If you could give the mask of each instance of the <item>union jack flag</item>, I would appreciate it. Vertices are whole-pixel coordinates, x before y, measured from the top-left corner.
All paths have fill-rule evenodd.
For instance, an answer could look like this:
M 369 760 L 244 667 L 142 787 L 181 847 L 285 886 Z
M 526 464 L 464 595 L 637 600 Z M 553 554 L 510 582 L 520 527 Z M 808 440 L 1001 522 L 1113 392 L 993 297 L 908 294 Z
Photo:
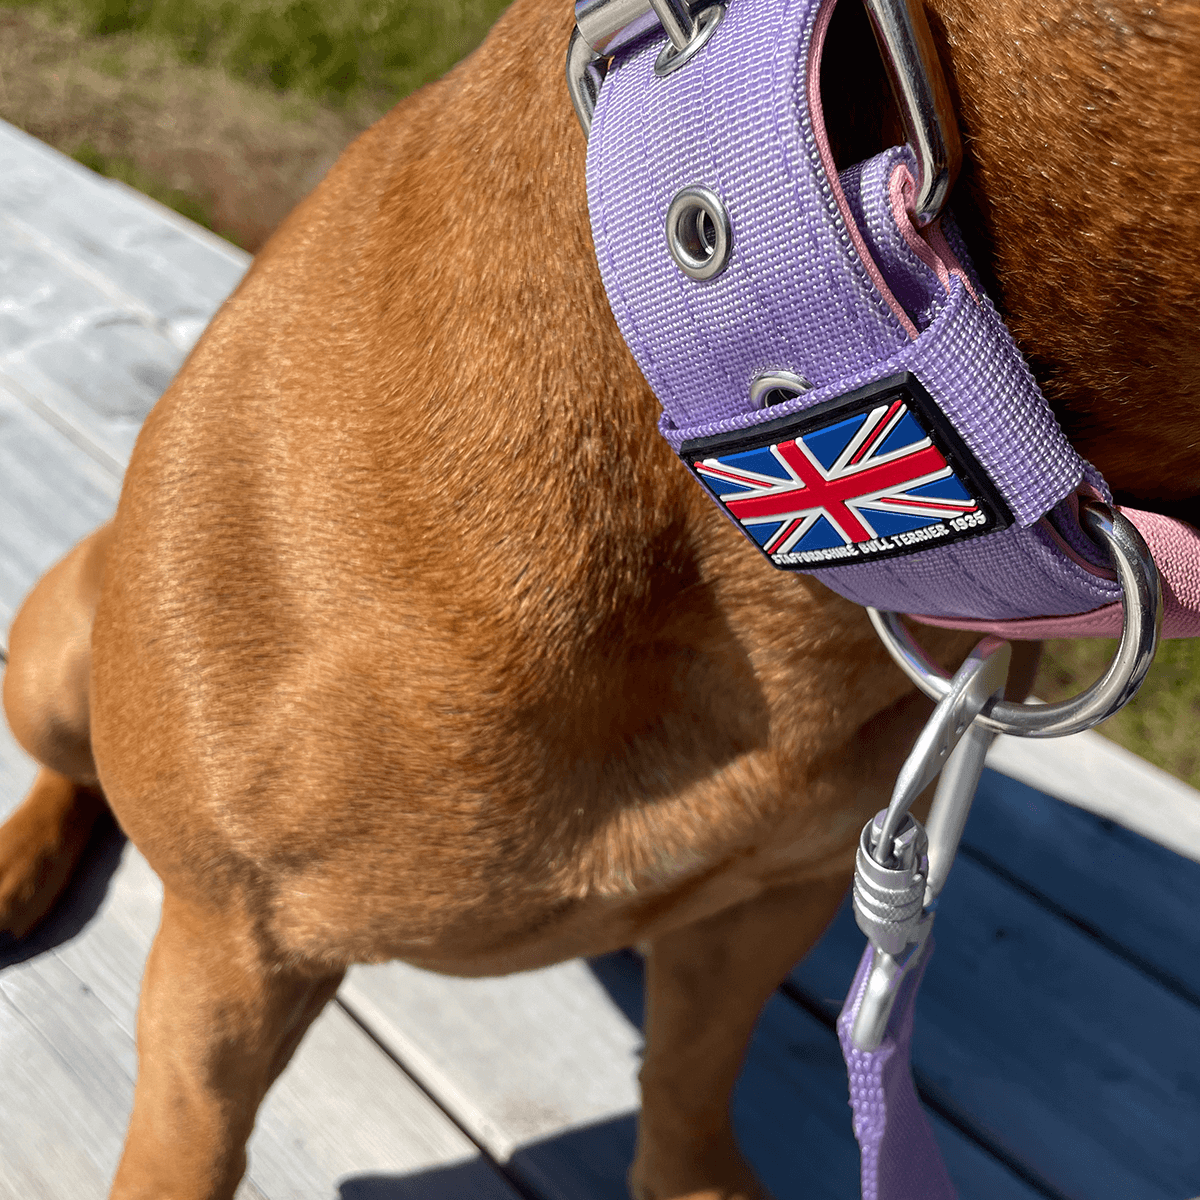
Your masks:
M 909 396 L 893 394 L 851 416 L 837 415 L 832 423 L 759 446 L 706 458 L 688 457 L 694 470 L 755 542 L 779 565 L 851 556 L 860 557 L 922 548 L 934 534 L 947 541 L 989 530 L 980 527 L 993 522 L 910 410 Z

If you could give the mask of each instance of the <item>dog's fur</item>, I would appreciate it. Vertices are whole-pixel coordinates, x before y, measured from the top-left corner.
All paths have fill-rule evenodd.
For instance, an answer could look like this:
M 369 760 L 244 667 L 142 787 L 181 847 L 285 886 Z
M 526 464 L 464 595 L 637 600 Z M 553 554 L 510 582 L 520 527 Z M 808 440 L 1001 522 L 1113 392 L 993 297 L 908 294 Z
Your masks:
M 765 998 L 824 927 L 845 890 L 857 831 L 880 803 L 927 709 L 885 659 L 862 613 L 810 579 L 769 571 L 689 479 L 653 430 L 658 408 L 615 330 L 593 261 L 584 196 L 584 143 L 561 80 L 570 6 L 561 0 L 518 0 L 469 64 L 413 97 L 361 138 L 269 243 L 144 426 L 114 521 L 82 544 L 38 585 L 13 626 L 4 698 L 15 735 L 44 766 L 30 796 L 0 832 L 0 927 L 25 933 L 57 897 L 105 800 L 165 883 L 163 919 L 147 968 L 139 1020 L 140 1071 L 130 1132 L 112 1195 L 207 1200 L 233 1195 L 257 1105 L 350 962 L 397 958 L 455 974 L 504 973 L 638 942 L 648 948 L 649 1019 L 635 1193 L 649 1200 L 758 1194 L 730 1135 L 726 1102 L 747 1034 Z M 1193 328 L 1200 263 L 1200 8 L 1095 0 L 1094 6 L 934 0 L 931 15 L 968 139 L 969 171 L 957 201 L 969 241 L 1076 442 L 1124 496 L 1186 515 L 1200 495 L 1200 457 L 1194 450 L 1200 359 Z M 873 48 L 852 0 L 833 28 L 824 88 L 835 141 L 847 162 L 893 136 Z M 928 633 L 943 654 L 964 648 L 962 636 Z

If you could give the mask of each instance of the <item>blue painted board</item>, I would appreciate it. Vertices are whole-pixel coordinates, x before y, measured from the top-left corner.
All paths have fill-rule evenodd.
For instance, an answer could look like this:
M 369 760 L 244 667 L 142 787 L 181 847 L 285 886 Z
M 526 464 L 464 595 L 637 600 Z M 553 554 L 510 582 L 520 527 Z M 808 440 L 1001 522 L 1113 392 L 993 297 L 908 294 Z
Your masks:
M 1072 920 L 1200 1004 L 1200 956 L 1194 953 L 1200 909 L 1200 864 L 1181 858 L 1165 848 L 1118 825 L 1058 801 L 995 772 L 985 771 L 963 841 L 964 851 L 1001 870 L 1063 910 Z
M 776 1200 L 802 1200 L 827 1194 L 840 1200 L 852 1200 L 859 1195 L 859 1155 L 852 1131 L 845 1064 L 832 1031 L 792 1001 L 778 994 L 766 1007 L 748 1053 L 746 1066 L 734 1095 L 734 1119 L 741 1144 Z M 1042 1195 L 949 1124 L 934 1115 L 932 1123 L 961 1200 L 1031 1200 Z M 831 1111 L 826 1097 L 837 1095 L 838 1106 Z
M 938 1107 L 1027 1169 L 1052 1192 L 1077 1200 L 1184 1200 L 1200 1190 L 1200 1010 L 969 857 L 958 862 L 943 897 L 935 933 L 937 947 L 918 1004 L 913 1056 L 920 1084 Z M 829 1012 L 841 1003 L 864 943 L 846 907 L 824 939 L 794 972 L 793 981 L 807 1000 Z

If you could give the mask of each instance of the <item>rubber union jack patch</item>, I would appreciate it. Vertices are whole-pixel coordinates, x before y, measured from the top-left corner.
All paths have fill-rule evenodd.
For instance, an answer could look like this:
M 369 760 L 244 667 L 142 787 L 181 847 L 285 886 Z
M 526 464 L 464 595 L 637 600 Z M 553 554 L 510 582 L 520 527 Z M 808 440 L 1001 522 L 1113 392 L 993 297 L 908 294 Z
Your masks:
M 915 378 L 906 373 L 747 432 L 689 441 L 680 449 L 685 462 L 736 523 L 777 567 L 808 570 L 907 554 L 1006 528 L 1011 515 L 980 466 Z

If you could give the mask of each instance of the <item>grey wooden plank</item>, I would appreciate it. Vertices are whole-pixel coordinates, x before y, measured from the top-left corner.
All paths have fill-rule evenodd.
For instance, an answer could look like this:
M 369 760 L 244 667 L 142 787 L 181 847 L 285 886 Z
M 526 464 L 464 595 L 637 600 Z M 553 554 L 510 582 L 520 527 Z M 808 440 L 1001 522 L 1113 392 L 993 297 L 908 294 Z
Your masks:
M 7 1200 L 26 1200 L 30 1197 L 77 1196 L 84 1200 L 104 1196 L 119 1154 L 120 1134 L 114 1127 L 114 1105 L 105 1097 L 96 1095 L 47 1040 L 41 1036 L 4 990 L 0 988 L 0 1163 L 0 1196 Z
M 626 1116 L 639 1106 L 636 1079 L 642 1038 L 581 960 L 536 972 L 491 979 L 449 979 L 399 963 L 354 968 L 342 989 L 345 1000 L 405 1064 L 499 1160 L 508 1159 L 520 1145 L 563 1131 Z
M 0 377 L 10 380 L 78 433 L 101 448 L 113 464 L 125 464 L 140 425 L 183 361 L 184 350 L 172 344 L 155 325 L 151 316 L 123 307 L 102 291 L 96 281 L 73 274 L 38 245 L 31 243 L 0 209 L 0 268 L 4 281 L 0 351 Z
M 1093 936 L 1200 1005 L 1200 964 L 1194 955 L 1180 952 L 1195 939 L 1196 915 L 1200 910 L 1200 864 L 1133 832 L 1121 825 L 1057 800 L 994 771 L 985 771 L 964 837 L 963 850 L 1033 892 L 1041 900 L 1055 906 Z M 1156 795 L 1131 797 L 1154 805 Z
M 118 1160 L 132 1094 L 133 1044 L 84 983 L 48 955 L 40 971 L 0 975 L 0 1094 L 17 1102 L 0 1102 L 0 1200 L 65 1196 L 105 1197 Z M 237 1200 L 269 1200 L 247 1177 L 238 1189 Z M 63 1015 L 65 997 L 69 999 L 68 1020 L 46 1021 L 47 1014 Z M 34 1104 L 20 1104 L 21 1098 L 36 1097 Z
M 82 445 L 94 444 L 99 458 L 118 468 L 126 462 L 139 426 L 224 297 L 236 285 L 250 260 L 244 253 L 123 186 L 104 179 L 0 121 L 0 379 Z
M 0 720 L 0 823 L 20 803 L 33 781 L 36 771 L 36 763 L 18 746 L 5 720 Z M 0 658 L 0 682 L 3 677 L 3 666 Z
M 13 616 L 33 583 L 79 539 L 107 519 L 115 507 L 120 487 L 115 476 L 30 410 L 0 382 L 0 649 L 7 644 L 7 632 Z
M 355 969 L 343 989 L 345 999 L 468 1130 L 498 1158 L 507 1157 L 528 1187 L 550 1200 L 621 1200 L 633 1145 L 641 1006 L 641 969 L 634 955 L 619 955 L 496 980 L 449 980 L 396 963 Z M 782 996 L 769 1004 L 754 1038 L 734 1101 L 735 1124 L 744 1150 L 778 1200 L 842 1200 L 856 1193 L 858 1157 L 851 1129 L 844 1066 L 831 1030 Z M 947 1124 L 936 1122 L 964 1200 L 1031 1200 L 1038 1194 Z
M 157 921 L 161 889 L 152 871 L 132 847 L 128 847 L 94 918 L 76 936 L 0 971 L 0 1132 L 5 1165 L 0 1197 L 12 1179 L 13 1195 L 80 1200 L 103 1196 L 118 1157 L 132 1095 L 135 1063 L 134 1023 L 141 972 Z M 251 1163 L 245 1200 L 285 1200 L 342 1194 L 516 1200 L 507 1182 L 481 1159 L 475 1147 L 336 1003 L 323 1012 L 264 1105 L 250 1146 Z M 0 739 L 0 813 L 16 805 L 36 770 L 4 732 Z
M 121 307 L 150 317 L 178 349 L 188 350 L 219 303 L 239 281 L 251 258 L 245 252 L 125 186 L 98 175 L 10 125 L 0 122 L 0 212 L 81 278 L 100 282 Z

